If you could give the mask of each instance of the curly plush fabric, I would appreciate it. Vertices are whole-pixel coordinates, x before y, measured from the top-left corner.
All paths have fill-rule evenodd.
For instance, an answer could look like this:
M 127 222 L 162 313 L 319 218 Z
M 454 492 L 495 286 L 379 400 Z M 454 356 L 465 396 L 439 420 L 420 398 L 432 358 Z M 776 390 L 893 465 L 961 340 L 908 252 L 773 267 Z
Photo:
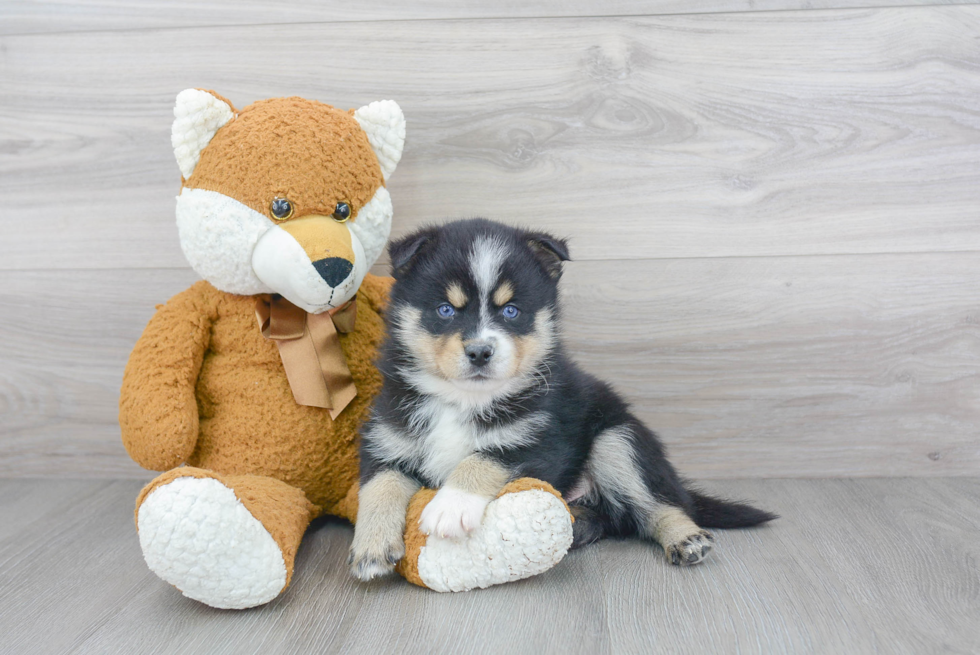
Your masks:
M 179 94 L 174 112 L 175 118 L 172 128 L 171 141 L 179 167 L 184 178 L 190 177 L 198 162 L 202 151 L 212 139 L 217 130 L 233 119 L 235 114 L 230 102 L 212 93 L 196 89 L 187 89 Z
M 398 572 L 412 583 L 438 591 L 466 591 L 526 578 L 546 571 L 562 560 L 572 543 L 572 517 L 562 496 L 548 483 L 530 478 L 521 478 L 506 485 L 495 500 L 489 504 L 480 527 L 463 540 L 443 539 L 422 534 L 417 527 L 423 509 L 437 493 L 431 489 L 422 489 L 413 497 L 407 512 L 405 538 L 406 554 L 397 567 Z
M 365 131 L 376 154 L 385 180 L 389 177 L 394 170 L 401 157 L 405 138 L 405 128 L 404 121 L 400 120 L 401 112 L 397 104 L 390 100 L 373 102 L 352 112 L 354 117 Z
M 350 113 L 313 101 L 295 97 L 255 102 L 242 110 L 235 120 L 220 129 L 201 154 L 199 163 L 185 183 L 186 187 L 215 191 L 236 199 L 256 211 L 272 218 L 270 203 L 276 197 L 287 198 L 293 206 L 295 218 L 310 214 L 333 215 L 337 202 L 345 202 L 350 205 L 355 221 L 357 212 L 373 198 L 378 187 L 384 184 L 383 174 L 366 132 Z
M 140 503 L 137 514 L 140 543 L 148 566 L 156 574 L 179 589 L 185 596 L 222 609 L 241 609 L 264 603 L 276 597 L 288 583 L 293 558 L 285 556 L 282 547 L 263 524 L 236 496 L 235 492 L 216 479 L 187 475 L 153 488 Z
M 335 422 L 321 409 L 295 404 L 275 343 L 262 337 L 256 323 L 253 297 L 227 294 L 202 281 L 174 297 L 153 317 L 132 353 L 124 373 L 120 404 L 123 442 L 132 458 L 146 468 L 163 471 L 184 464 L 227 474 L 255 474 L 279 479 L 302 490 L 310 501 L 328 513 L 342 515 L 338 506 L 358 477 L 357 430 L 382 382 L 373 361 L 385 330 L 380 312 L 386 302 L 391 279 L 368 275 L 358 291 L 357 329 L 339 337 L 359 394 Z
M 572 542 L 573 535 L 568 513 L 556 497 L 543 491 L 532 490 L 506 495 L 488 505 L 481 527 L 464 540 L 460 541 L 430 537 L 420 553 L 417 565 L 420 578 L 428 588 L 438 591 L 465 591 L 523 579 L 549 570 L 563 558 Z

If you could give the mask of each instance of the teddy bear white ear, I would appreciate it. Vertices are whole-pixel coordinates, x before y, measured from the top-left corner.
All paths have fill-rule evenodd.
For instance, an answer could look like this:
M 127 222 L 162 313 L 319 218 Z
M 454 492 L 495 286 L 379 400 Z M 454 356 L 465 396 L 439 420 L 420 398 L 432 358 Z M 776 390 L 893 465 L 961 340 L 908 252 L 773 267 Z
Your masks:
M 354 113 L 354 117 L 366 133 L 379 162 L 385 182 L 395 169 L 402 155 L 405 138 L 405 119 L 402 111 L 397 103 L 391 100 L 384 100 L 371 103 L 358 109 Z
M 219 129 L 234 118 L 234 112 L 228 104 L 208 92 L 195 89 L 186 89 L 177 96 L 174 112 L 175 119 L 172 128 L 172 144 L 179 168 L 185 179 L 190 177 L 200 158 L 201 153 Z

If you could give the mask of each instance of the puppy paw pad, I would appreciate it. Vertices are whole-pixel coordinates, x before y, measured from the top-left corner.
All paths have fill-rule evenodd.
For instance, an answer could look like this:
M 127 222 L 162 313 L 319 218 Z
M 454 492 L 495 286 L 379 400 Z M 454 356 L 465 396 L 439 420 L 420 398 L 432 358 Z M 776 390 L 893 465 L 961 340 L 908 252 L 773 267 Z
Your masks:
M 677 543 L 669 545 L 664 549 L 667 557 L 672 564 L 680 566 L 691 566 L 701 563 L 711 550 L 714 539 L 710 533 L 702 530 Z
M 380 539 L 376 543 L 365 546 L 355 532 L 355 540 L 348 561 L 353 576 L 365 582 L 377 577 L 385 576 L 394 572 L 395 565 L 404 557 L 405 551 L 404 543 L 400 537 L 397 541 L 388 544 L 382 543 Z

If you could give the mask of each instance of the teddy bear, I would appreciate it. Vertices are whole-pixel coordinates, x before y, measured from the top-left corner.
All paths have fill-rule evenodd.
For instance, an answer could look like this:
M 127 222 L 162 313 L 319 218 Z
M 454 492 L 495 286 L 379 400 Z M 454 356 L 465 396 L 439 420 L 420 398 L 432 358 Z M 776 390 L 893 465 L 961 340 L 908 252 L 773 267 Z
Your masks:
M 377 101 L 350 112 L 298 97 L 260 100 L 238 111 L 229 100 L 211 91 L 190 88 L 177 95 L 171 141 L 183 180 L 175 209 L 179 240 L 189 264 L 203 279 L 159 306 L 132 351 L 122 381 L 119 421 L 125 450 L 142 467 L 162 472 L 138 494 L 135 516 L 140 545 L 149 568 L 190 598 L 217 608 L 249 608 L 272 601 L 290 585 L 297 550 L 310 521 L 327 513 L 354 521 L 357 514 L 359 429 L 382 382 L 373 361 L 384 336 L 384 312 L 391 279 L 369 274 L 389 238 L 393 209 L 386 183 L 402 156 L 406 120 L 395 101 Z M 417 519 L 435 491 L 423 489 L 412 500 L 405 519 L 405 552 L 396 569 L 410 582 L 439 591 L 461 591 L 524 578 L 547 570 L 561 560 L 572 541 L 571 516 L 559 494 L 544 482 L 524 479 L 512 482 L 488 508 L 482 526 L 467 539 L 457 541 L 420 534 Z

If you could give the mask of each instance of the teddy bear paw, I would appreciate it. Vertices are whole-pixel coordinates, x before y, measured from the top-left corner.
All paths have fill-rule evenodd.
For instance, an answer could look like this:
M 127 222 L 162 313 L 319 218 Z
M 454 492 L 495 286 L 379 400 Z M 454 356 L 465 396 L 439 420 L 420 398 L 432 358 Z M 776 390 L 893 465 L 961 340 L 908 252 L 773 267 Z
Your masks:
M 242 609 L 266 603 L 279 595 L 286 583 L 287 571 L 281 550 L 269 532 L 242 504 L 231 489 L 212 478 L 180 477 L 155 489 L 145 498 L 138 511 L 137 526 L 143 554 L 149 568 L 188 597 L 213 607 L 225 609 Z
M 536 489 L 504 494 L 487 505 L 481 525 L 462 539 L 446 539 L 433 535 L 429 536 L 418 557 L 418 573 L 425 586 L 436 591 L 464 591 L 522 579 L 543 573 L 561 561 L 572 543 L 572 521 L 565 504 L 553 494 Z

